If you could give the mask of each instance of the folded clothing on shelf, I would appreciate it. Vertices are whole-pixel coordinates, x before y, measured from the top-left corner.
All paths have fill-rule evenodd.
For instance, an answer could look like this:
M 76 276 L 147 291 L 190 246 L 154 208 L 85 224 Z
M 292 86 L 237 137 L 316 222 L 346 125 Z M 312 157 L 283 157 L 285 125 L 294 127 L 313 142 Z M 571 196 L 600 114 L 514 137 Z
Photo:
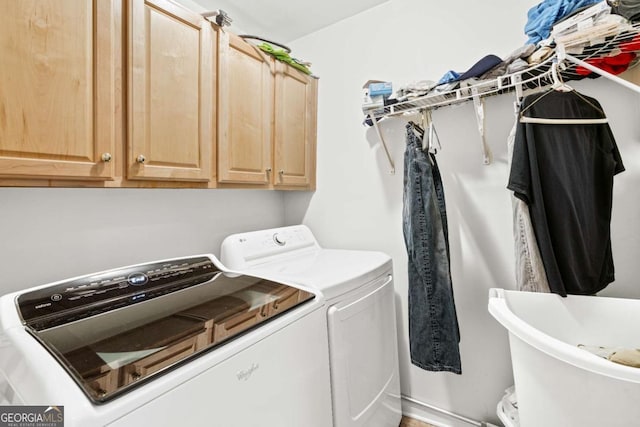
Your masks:
M 635 52 L 623 52 L 616 55 L 593 58 L 589 58 L 584 61 L 589 64 L 615 75 L 619 74 L 627 70 L 632 62 L 636 57 Z M 578 75 L 587 76 L 591 75 L 592 71 L 582 66 L 578 66 L 575 71 Z
M 554 39 L 561 36 L 570 34 L 577 31 L 583 30 L 594 25 L 605 17 L 611 14 L 611 8 L 606 1 L 602 1 L 591 6 L 575 12 L 554 24 L 552 28 L 551 35 Z
M 549 37 L 553 24 L 583 8 L 600 2 L 603 0 L 544 0 L 539 4 L 531 8 L 528 12 L 528 20 L 523 31 L 530 37 L 527 43 L 536 44 Z
M 635 35 L 631 40 L 621 43 L 619 47 L 622 53 L 623 52 L 631 52 L 640 51 L 640 34 Z
M 612 13 L 620 15 L 633 22 L 640 20 L 640 3 L 636 0 L 610 0 L 606 2 L 611 5 Z
M 512 73 L 523 70 L 530 65 L 524 60 L 531 55 L 536 50 L 536 46 L 532 44 L 525 44 L 512 52 L 499 64 L 482 75 L 479 79 L 491 79 L 503 76 L 503 75 Z
M 566 53 L 580 54 L 589 47 L 600 45 L 605 43 L 608 38 L 633 30 L 633 27 L 629 24 L 627 20 L 617 15 L 605 15 L 592 25 L 586 27 L 567 34 L 559 35 L 555 38 L 555 42 L 563 47 Z

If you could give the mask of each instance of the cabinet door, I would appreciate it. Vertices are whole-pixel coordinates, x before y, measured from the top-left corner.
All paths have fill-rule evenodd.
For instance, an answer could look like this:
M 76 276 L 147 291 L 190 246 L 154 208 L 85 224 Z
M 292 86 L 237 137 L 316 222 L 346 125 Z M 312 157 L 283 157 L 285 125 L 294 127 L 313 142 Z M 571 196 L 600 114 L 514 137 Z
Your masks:
M 116 89 L 116 71 L 121 40 L 121 3 L 115 0 L 91 1 L 27 0 L 14 1 L 3 0 L 0 16 L 0 164 L 0 177 L 95 179 L 106 180 L 114 178 L 114 162 L 109 161 L 114 153 L 116 137 L 117 114 L 122 112 Z
M 218 182 L 230 183 L 269 184 L 272 160 L 271 155 L 273 104 L 273 61 L 258 49 L 233 34 L 220 32 L 220 51 L 218 125 Z
M 278 63 L 276 75 L 275 104 L 275 123 L 274 144 L 275 156 L 274 160 L 275 178 L 274 183 L 275 187 L 284 186 L 289 186 L 315 188 L 315 159 L 317 124 L 317 79 L 307 75 L 283 63 Z
M 128 179 L 182 180 L 187 181 L 208 181 L 211 177 L 211 166 L 213 102 L 213 64 L 215 60 L 213 42 L 214 33 L 209 22 L 198 15 L 166 0 L 130 0 L 129 91 L 128 156 Z

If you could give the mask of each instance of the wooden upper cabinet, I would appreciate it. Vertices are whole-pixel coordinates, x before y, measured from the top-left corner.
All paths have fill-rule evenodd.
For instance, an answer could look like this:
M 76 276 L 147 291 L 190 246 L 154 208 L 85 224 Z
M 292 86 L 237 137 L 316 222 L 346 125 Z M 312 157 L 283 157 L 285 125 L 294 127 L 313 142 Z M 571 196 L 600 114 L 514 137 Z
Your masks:
M 252 44 L 233 34 L 221 32 L 219 43 L 218 98 L 218 179 L 220 183 L 261 185 L 279 189 L 315 189 L 315 163 L 317 120 L 317 79 L 271 57 Z
M 215 50 L 214 45 L 216 35 L 209 22 L 197 14 L 166 0 L 130 0 L 129 41 L 129 114 L 127 156 L 127 178 L 175 181 L 209 181 L 214 176 L 211 169 L 214 143 L 213 125 L 214 111 Z
M 317 123 L 317 79 L 301 72 L 284 63 L 277 63 L 275 82 L 275 107 L 274 158 L 274 187 L 305 187 L 309 189 L 315 189 L 315 162 Z
M 317 80 L 279 61 L 238 36 L 213 25 L 199 14 L 169 0 L 4 0 L 0 25 L 0 185 L 120 186 L 124 187 L 167 186 L 205 188 L 220 184 L 237 187 L 289 189 L 315 189 Z
M 273 90 L 274 84 L 273 78 L 274 61 L 264 53 L 235 34 L 220 32 L 219 53 L 218 96 L 218 181 L 222 183 L 244 183 L 265 185 L 270 183 L 272 171 Z
M 35 0 L 5 1 L 0 14 L 0 151 L 0 178 L 51 178 L 108 180 L 114 178 L 114 162 L 110 160 L 115 154 L 117 115 L 121 113 L 121 104 L 116 91 L 116 70 L 121 40 L 121 3 L 115 0 L 85 1 Z

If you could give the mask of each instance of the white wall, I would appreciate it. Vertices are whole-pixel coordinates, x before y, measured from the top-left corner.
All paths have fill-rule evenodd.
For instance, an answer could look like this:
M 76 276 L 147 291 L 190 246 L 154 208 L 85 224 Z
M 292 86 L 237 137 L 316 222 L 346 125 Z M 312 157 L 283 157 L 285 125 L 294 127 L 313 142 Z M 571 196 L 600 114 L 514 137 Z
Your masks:
M 101 270 L 160 259 L 206 253 L 218 255 L 221 242 L 228 235 L 237 232 L 281 226 L 284 220 L 282 192 L 253 190 L 230 190 L 114 189 L 0 188 L 0 295 L 6 293 Z
M 384 250 L 394 258 L 398 314 L 402 391 L 411 398 L 479 420 L 498 422 L 494 411 L 504 389 L 513 383 L 506 331 L 486 312 L 488 289 L 492 287 L 514 288 L 510 201 L 507 186 L 506 138 L 513 123 L 513 97 L 509 94 L 486 99 L 487 140 L 495 157 L 492 165 L 483 166 L 472 104 L 439 109 L 433 115 L 444 149 L 437 156 L 443 177 L 448 211 L 454 290 L 461 331 L 462 375 L 427 372 L 411 365 L 408 356 L 406 255 L 402 233 L 402 211 L 404 120 L 387 118 L 381 125 L 396 164 L 396 175 L 390 175 L 386 158 L 374 130 L 361 127 L 361 85 L 369 79 L 391 80 L 397 85 L 424 79 L 436 80 L 448 69 L 463 71 L 489 52 L 503 57 L 527 41 L 523 33 L 527 10 L 539 1 L 441 2 L 418 0 L 394 0 L 289 44 L 295 52 L 313 62 L 313 71 L 320 77 L 318 143 L 318 189 L 314 194 L 296 193 L 285 194 L 286 224 L 302 222 L 310 226 L 325 247 Z M 612 83 L 600 80 L 575 83 L 574 87 L 599 99 L 608 113 L 628 171 L 616 177 L 613 228 L 613 247 L 618 280 L 603 293 L 640 298 L 634 278 L 640 253 L 640 155 L 640 128 L 637 96 Z M 408 404 L 406 410 L 430 420 L 467 426 L 439 417 Z

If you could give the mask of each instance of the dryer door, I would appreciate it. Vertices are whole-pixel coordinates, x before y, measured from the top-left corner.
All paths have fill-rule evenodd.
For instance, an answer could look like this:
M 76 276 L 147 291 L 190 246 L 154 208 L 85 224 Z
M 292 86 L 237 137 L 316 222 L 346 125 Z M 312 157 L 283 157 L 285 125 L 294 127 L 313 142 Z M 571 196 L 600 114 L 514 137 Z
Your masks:
M 384 274 L 329 308 L 328 315 L 334 421 L 335 427 L 348 427 L 365 426 L 370 427 L 397 426 L 401 419 L 400 389 L 399 382 L 394 295 L 393 279 L 391 274 Z

